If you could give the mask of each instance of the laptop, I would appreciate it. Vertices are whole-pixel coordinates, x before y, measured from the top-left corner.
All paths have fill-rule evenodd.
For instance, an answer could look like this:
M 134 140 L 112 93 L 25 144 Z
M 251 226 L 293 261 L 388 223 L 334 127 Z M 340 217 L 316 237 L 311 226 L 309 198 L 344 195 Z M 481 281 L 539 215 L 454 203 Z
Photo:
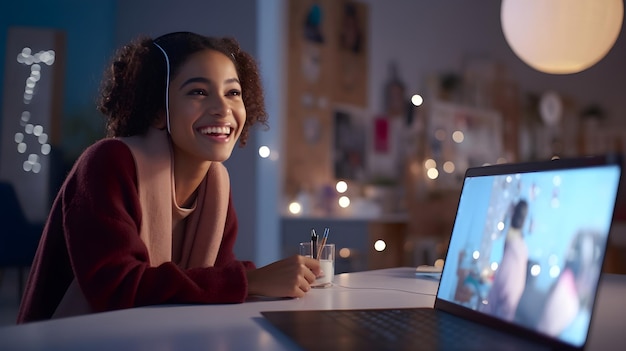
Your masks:
M 439 350 L 454 349 L 507 350 L 530 349 L 583 350 L 587 342 L 622 171 L 622 158 L 616 155 L 496 165 L 469 168 L 465 173 L 456 215 L 433 308 L 361 309 L 341 310 L 261 311 L 264 318 L 305 350 Z

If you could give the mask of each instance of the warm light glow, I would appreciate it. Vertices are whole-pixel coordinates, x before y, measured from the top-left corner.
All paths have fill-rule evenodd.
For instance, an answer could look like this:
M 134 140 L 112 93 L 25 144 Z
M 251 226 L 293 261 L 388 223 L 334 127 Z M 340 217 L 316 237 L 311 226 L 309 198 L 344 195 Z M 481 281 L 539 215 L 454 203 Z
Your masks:
M 464 140 L 464 135 L 462 131 L 455 131 L 454 133 L 453 131 L 452 137 L 453 141 L 457 143 L 462 143 Z
M 347 191 L 348 187 L 347 183 L 344 181 L 338 181 L 336 184 L 336 189 L 338 193 L 344 193 Z
M 597 63 L 607 54 L 614 44 L 620 32 L 624 14 L 623 0 L 548 0 L 501 0 L 501 22 L 504 35 L 513 52 L 524 62 L 538 71 L 554 74 L 568 74 L 582 71 Z
M 266 146 L 263 146 L 259 147 L 259 153 L 260 157 L 265 158 L 269 157 L 271 152 L 270 153 L 270 148 Z
M 341 248 L 339 251 L 339 256 L 342 258 L 349 258 L 351 256 L 351 252 L 349 248 Z
M 447 173 L 451 174 L 452 173 L 455 171 L 455 166 L 453 162 L 451 161 L 446 161 L 443 166 L 443 170 Z
M 346 196 L 342 196 L 338 199 L 338 203 L 341 208 L 347 208 L 350 204 L 350 199 Z
M 300 214 L 302 210 L 302 209 L 301 205 L 297 202 L 294 202 L 290 203 L 288 208 L 290 213 L 295 214 Z
M 411 101 L 414 106 L 421 106 L 423 102 L 423 99 L 421 95 L 417 94 L 416 94 L 411 97 Z
M 435 168 L 431 168 L 427 170 L 427 174 L 428 178 L 429 178 L 433 180 L 438 178 L 439 174 L 438 170 Z
M 385 251 L 386 245 L 385 241 L 378 239 L 374 244 L 374 249 L 379 252 Z
M 434 267 L 441 268 L 443 268 L 445 262 L 444 259 L 439 258 L 441 259 L 436 259 L 434 263 Z
M 435 168 L 436 166 L 436 161 L 435 161 L 432 159 L 428 159 L 424 161 L 424 166 L 426 169 Z
M 446 138 L 446 134 L 445 130 L 441 129 L 437 129 L 435 132 L 435 138 L 439 141 L 444 141 Z
M 420 172 L 420 168 L 418 163 L 414 162 L 413 161 L 410 165 L 410 172 L 414 175 L 418 175 Z

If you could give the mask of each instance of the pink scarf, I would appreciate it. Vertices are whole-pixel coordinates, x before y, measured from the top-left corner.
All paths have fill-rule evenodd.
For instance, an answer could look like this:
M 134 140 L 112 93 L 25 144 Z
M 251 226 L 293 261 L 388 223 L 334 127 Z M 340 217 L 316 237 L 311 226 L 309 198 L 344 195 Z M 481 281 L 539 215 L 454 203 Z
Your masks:
M 172 260 L 172 190 L 173 184 L 171 148 L 167 133 L 152 127 L 144 137 L 121 138 L 130 148 L 134 156 L 137 168 L 139 191 L 143 222 L 141 228 L 140 236 L 146 245 L 149 253 L 151 266 L 156 266 Z M 182 250 L 182 258 L 180 264 L 182 268 L 209 267 L 214 265 L 223 235 L 228 207 L 230 186 L 228 173 L 221 163 L 213 162 L 205 178 L 198 189 L 196 209 L 187 219 Z

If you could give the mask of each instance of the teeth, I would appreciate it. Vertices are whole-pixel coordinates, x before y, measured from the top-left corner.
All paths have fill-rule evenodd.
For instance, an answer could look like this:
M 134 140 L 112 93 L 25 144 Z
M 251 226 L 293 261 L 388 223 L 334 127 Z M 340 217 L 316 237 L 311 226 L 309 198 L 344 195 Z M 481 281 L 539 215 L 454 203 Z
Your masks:
M 204 134 L 224 134 L 228 135 L 232 132 L 231 131 L 230 127 L 206 127 L 208 128 L 203 128 L 199 131 Z

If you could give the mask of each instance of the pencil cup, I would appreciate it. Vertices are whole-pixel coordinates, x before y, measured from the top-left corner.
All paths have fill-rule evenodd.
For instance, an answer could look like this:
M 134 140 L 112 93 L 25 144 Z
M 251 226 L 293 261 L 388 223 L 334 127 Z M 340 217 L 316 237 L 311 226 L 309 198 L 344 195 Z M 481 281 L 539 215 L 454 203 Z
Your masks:
M 303 242 L 299 244 L 299 251 L 301 256 L 315 257 L 319 258 L 320 266 L 322 272 L 320 276 L 317 277 L 315 282 L 311 286 L 315 288 L 324 287 L 328 287 L 332 285 L 335 269 L 335 244 L 326 244 L 323 246 L 317 247 L 317 252 L 312 256 L 311 243 L 309 242 Z

